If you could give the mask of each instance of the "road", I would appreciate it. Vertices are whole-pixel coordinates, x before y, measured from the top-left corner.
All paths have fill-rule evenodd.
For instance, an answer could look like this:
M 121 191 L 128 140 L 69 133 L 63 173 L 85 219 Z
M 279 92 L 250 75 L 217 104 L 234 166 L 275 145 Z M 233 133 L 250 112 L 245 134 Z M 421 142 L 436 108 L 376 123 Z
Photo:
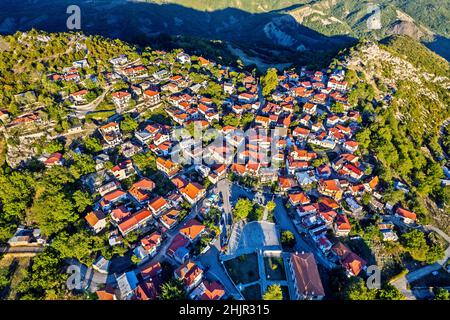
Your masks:
M 227 293 L 234 296 L 239 297 L 240 293 L 236 288 L 226 272 L 222 264 L 219 259 L 220 249 L 218 247 L 219 243 L 216 241 L 215 245 L 211 246 L 209 250 L 203 254 L 200 255 L 197 259 L 203 267 L 208 267 L 209 269 L 207 273 L 211 274 L 224 285 Z
M 70 109 L 74 110 L 77 116 L 80 117 L 86 116 L 89 112 L 93 112 L 104 99 L 106 95 L 110 92 L 111 88 L 112 87 L 109 87 L 105 89 L 105 90 L 102 94 L 93 101 L 85 105 L 79 106 L 74 106 Z
M 428 226 L 423 226 L 423 229 L 436 232 L 441 236 L 447 241 L 449 245 L 447 248 L 443 259 L 433 264 L 424 267 L 409 273 L 393 282 L 391 283 L 403 293 L 408 300 L 415 300 L 417 297 L 411 291 L 408 287 L 408 284 L 418 280 L 427 275 L 442 268 L 450 257 L 450 237 L 446 233 L 439 229 L 430 225 L 426 225 Z
M 283 202 L 283 198 L 278 195 L 270 193 L 263 193 L 264 197 L 268 200 L 274 199 L 276 206 L 274 211 L 274 215 L 277 225 L 282 229 L 292 231 L 296 239 L 296 245 L 295 250 L 299 252 L 303 251 L 314 253 L 316 260 L 327 269 L 331 269 L 336 266 L 330 261 L 316 248 L 314 244 L 308 243 L 308 240 L 301 236 L 288 214 Z M 239 197 L 246 197 L 252 200 L 254 197 L 254 192 L 243 187 L 233 183 L 231 187 L 231 203 L 235 203 Z

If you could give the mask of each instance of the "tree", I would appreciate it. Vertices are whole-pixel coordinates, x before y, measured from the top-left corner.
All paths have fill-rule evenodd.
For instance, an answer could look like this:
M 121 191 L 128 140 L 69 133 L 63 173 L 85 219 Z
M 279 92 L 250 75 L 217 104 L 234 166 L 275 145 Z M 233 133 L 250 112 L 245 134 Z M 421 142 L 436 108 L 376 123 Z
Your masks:
M 58 193 L 53 195 L 46 195 L 36 200 L 32 209 L 32 215 L 44 234 L 48 236 L 59 232 L 66 228 L 70 224 L 77 220 L 77 215 L 75 214 L 72 202 L 62 193 Z
M 123 119 L 120 124 L 120 129 L 125 133 L 130 133 L 134 131 L 138 128 L 138 122 L 137 122 L 133 119 L 132 119 L 131 115 L 127 114 L 125 114 Z
M 25 298 L 30 299 L 44 299 L 49 297 L 62 296 L 65 292 L 65 282 L 69 276 L 62 271 L 64 266 L 63 260 L 58 257 L 56 250 L 48 247 L 45 251 L 39 254 L 33 259 L 31 269 L 26 278 L 18 285 L 18 292 L 22 295 L 21 299 Z
M 248 219 L 251 221 L 258 221 L 262 219 L 264 215 L 264 210 L 262 207 L 256 206 L 258 207 L 254 207 L 251 211 L 248 216 Z
M 85 192 L 80 191 L 82 190 L 76 190 L 72 196 L 73 202 L 74 200 L 74 205 L 78 213 L 83 213 L 86 209 L 87 207 L 92 205 L 93 203 L 92 197 L 89 193 Z
M 429 265 L 430 264 L 434 263 L 444 258 L 445 254 L 445 251 L 443 247 L 439 244 L 435 243 L 430 246 L 428 251 L 426 255 L 426 261 Z
M 287 230 L 283 230 L 281 234 L 281 241 L 282 245 L 290 248 L 294 247 L 294 246 L 296 242 L 294 234 L 291 231 Z
M 252 202 L 248 199 L 244 198 L 240 198 L 237 202 L 232 212 L 234 217 L 240 220 L 246 219 L 251 211 L 253 210 L 253 206 Z
M 268 201 L 267 205 L 266 205 L 269 212 L 272 212 L 276 207 L 276 203 L 273 201 Z
M 277 284 L 273 285 L 269 285 L 264 295 L 263 296 L 263 300 L 282 300 L 283 296 L 282 293 L 281 286 Z
M 9 272 L 8 268 L 6 267 L 2 267 L 4 268 L 0 268 L 0 292 L 4 290 L 4 289 L 10 285 Z
M 176 279 L 172 279 L 172 280 L 165 282 L 161 287 L 161 299 L 164 300 L 182 300 L 186 299 L 186 292 L 182 283 Z
M 51 142 L 47 144 L 44 148 L 44 151 L 50 154 L 64 150 L 64 144 L 57 140 L 52 140 Z
M 102 146 L 99 140 L 95 138 L 91 137 L 87 137 L 86 139 L 85 137 L 83 144 L 84 144 L 84 148 L 90 153 L 93 154 L 102 151 Z
M 376 289 L 368 289 L 368 288 L 365 283 L 361 278 L 352 278 L 349 282 L 349 283 L 345 291 L 345 298 L 349 300 L 374 300 L 376 299 L 377 291 Z
M 278 79 L 277 70 L 274 68 L 270 68 L 269 70 L 268 68 L 266 75 L 261 79 L 262 85 L 262 91 L 263 95 L 267 97 L 268 96 L 277 88 L 278 84 Z
M 222 117 L 223 124 L 226 126 L 230 126 L 237 127 L 240 125 L 239 117 L 238 119 L 235 114 L 231 113 L 228 114 Z
M 335 102 L 330 108 L 331 112 L 336 113 L 343 113 L 344 111 L 344 106 L 343 104 L 339 102 Z
M 434 288 L 433 291 L 435 295 L 434 300 L 450 300 L 450 296 L 449 291 L 443 288 Z
M 418 230 L 413 230 L 409 232 L 402 235 L 402 239 L 405 247 L 414 259 L 418 261 L 425 261 L 427 256 L 428 248 L 425 237 L 424 233 Z
M 383 287 L 383 288 L 378 291 L 378 299 L 385 300 L 404 300 L 405 296 L 394 286 L 388 283 L 386 283 Z
M 93 235 L 87 230 L 83 230 L 74 234 L 70 234 L 66 232 L 62 232 L 58 234 L 52 243 L 52 247 L 57 250 L 60 254 L 61 258 L 74 258 L 83 263 L 88 265 L 92 265 L 92 253 L 99 251 L 103 247 L 103 243 L 102 239 L 98 237 Z

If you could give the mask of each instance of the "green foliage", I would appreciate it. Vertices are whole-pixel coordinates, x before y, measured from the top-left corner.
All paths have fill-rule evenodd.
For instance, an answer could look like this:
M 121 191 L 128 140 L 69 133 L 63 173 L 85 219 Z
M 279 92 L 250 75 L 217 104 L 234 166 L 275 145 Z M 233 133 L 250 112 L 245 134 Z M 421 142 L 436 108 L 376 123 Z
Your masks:
M 124 117 L 124 118 L 120 123 L 120 130 L 124 132 L 125 133 L 129 133 L 133 132 L 138 128 L 138 124 L 129 114 L 125 114 Z
M 99 250 L 104 246 L 103 240 L 97 236 L 93 236 L 88 230 L 83 230 L 71 235 L 66 232 L 60 232 L 55 238 L 51 246 L 58 251 L 62 259 L 69 258 L 74 258 L 81 262 L 90 266 L 93 262 L 93 254 Z
M 57 194 L 49 194 L 38 199 L 35 202 L 32 209 L 32 215 L 44 234 L 48 236 L 58 233 L 66 228 L 70 224 L 77 220 L 77 215 L 75 214 L 73 204 L 69 198 L 61 192 Z
M 263 296 L 263 300 L 282 300 L 283 296 L 282 293 L 281 286 L 277 284 L 273 285 L 269 285 L 267 289 Z
M 28 274 L 27 278 L 19 284 L 18 291 L 21 296 L 21 299 L 45 299 L 51 297 L 53 298 L 58 297 L 62 298 L 66 291 L 65 281 L 67 280 L 68 275 L 62 272 L 64 264 L 53 249 L 49 248 L 35 257 L 32 262 L 31 270 Z
M 99 140 L 95 138 L 91 137 L 87 137 L 83 139 L 83 145 L 87 152 L 91 153 L 92 154 L 102 151 L 102 146 Z
M 433 290 L 435 295 L 434 300 L 450 300 L 450 295 L 449 291 L 443 288 L 434 288 Z
M 187 294 L 182 283 L 176 279 L 172 279 L 164 283 L 161 287 L 161 294 L 160 298 L 163 300 L 182 300 L 186 299 Z
M 278 81 L 277 70 L 274 68 L 270 68 L 269 70 L 268 68 L 266 75 L 261 79 L 262 89 L 262 94 L 266 97 L 270 96 L 272 92 L 276 89 L 278 85 Z
M 237 202 L 232 212 L 233 213 L 233 217 L 239 220 L 242 220 L 246 219 L 253 209 L 253 203 L 248 199 L 244 198 L 240 198 Z
M 409 232 L 402 235 L 402 241 L 405 247 L 414 259 L 420 261 L 425 261 L 427 257 L 428 247 L 424 233 L 418 230 L 414 230 Z
M 288 248 L 292 248 L 294 247 L 296 242 L 294 234 L 291 231 L 287 230 L 283 230 L 281 234 L 281 241 L 282 245 L 288 247 Z

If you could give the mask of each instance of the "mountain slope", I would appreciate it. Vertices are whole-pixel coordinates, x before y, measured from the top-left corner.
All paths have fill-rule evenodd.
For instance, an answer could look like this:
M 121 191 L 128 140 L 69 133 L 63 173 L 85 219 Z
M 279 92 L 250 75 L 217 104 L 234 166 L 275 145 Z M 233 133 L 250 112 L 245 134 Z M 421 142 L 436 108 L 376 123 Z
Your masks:
M 378 43 L 370 42 L 363 42 L 348 51 L 342 59 L 349 69 L 348 80 L 355 87 L 348 99 L 358 104 L 364 120 L 362 132 L 357 137 L 368 156 L 374 156 L 378 164 L 377 169 L 388 191 L 388 198 L 403 202 L 418 213 L 423 222 L 432 222 L 448 232 L 450 228 L 449 218 L 450 187 L 441 187 L 440 180 L 443 176 L 440 162 L 445 163 L 444 154 L 439 143 L 440 134 L 439 130 L 443 122 L 450 117 L 450 68 L 449 63 L 422 45 L 405 36 L 393 36 Z M 406 184 L 411 191 L 407 194 L 393 189 L 393 182 L 399 180 Z

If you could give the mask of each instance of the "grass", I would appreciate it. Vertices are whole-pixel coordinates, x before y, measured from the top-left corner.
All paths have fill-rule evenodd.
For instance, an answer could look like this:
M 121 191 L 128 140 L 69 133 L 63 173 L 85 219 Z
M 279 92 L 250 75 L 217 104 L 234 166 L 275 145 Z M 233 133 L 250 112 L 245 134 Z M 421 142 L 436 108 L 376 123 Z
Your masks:
M 265 257 L 264 259 L 265 267 L 265 271 L 267 279 L 274 280 L 286 280 L 285 270 L 283 260 L 282 258 L 269 257 Z
M 243 289 L 242 292 L 243 295 L 246 300 L 261 300 L 262 298 L 261 293 L 261 289 L 259 284 L 254 284 Z
M 12 300 L 16 299 L 17 290 L 17 286 L 23 281 L 26 276 L 29 265 L 31 261 L 31 257 L 13 257 L 8 255 L 4 257 L 0 261 L 0 268 L 8 268 L 9 272 L 10 286 L 0 293 L 0 299 L 7 299 Z
M 230 276 L 236 285 L 240 283 L 244 284 L 252 282 L 259 280 L 259 276 L 258 261 L 256 253 L 253 253 L 240 256 L 231 260 L 225 261 L 224 264 Z

